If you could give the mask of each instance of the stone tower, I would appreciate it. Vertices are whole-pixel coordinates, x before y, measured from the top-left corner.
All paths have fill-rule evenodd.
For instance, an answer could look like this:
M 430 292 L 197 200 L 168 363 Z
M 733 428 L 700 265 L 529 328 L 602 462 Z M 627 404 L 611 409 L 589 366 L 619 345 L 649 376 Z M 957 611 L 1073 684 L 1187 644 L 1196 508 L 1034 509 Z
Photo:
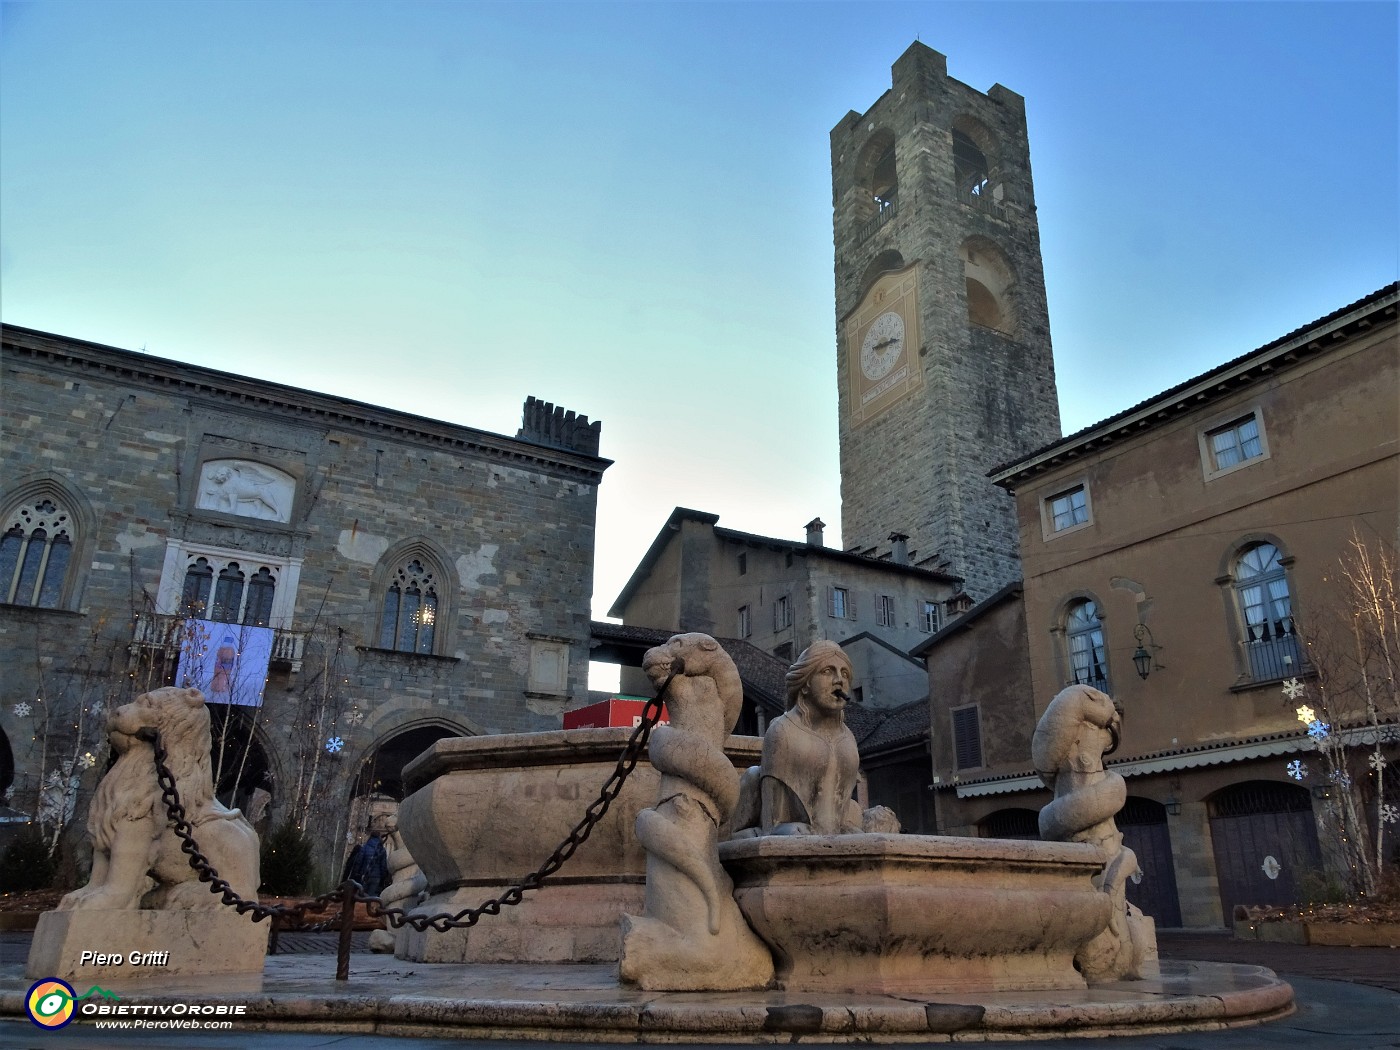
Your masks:
M 912 561 L 962 575 L 972 598 L 981 599 L 1020 574 L 1014 501 L 985 477 L 988 471 L 1061 436 L 1023 97 L 997 84 L 984 94 L 947 76 L 946 56 L 916 42 L 893 64 L 892 87 L 863 114 L 849 112 L 831 132 L 843 533 L 846 547 L 861 552 L 887 547 L 891 534 L 907 534 Z

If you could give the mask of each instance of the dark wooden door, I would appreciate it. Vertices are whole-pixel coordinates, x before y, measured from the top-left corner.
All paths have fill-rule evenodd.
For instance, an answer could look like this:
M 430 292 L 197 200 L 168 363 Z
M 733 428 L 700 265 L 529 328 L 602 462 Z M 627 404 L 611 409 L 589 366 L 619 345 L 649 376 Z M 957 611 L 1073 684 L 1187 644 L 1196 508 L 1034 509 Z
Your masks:
M 1321 870 L 1321 854 L 1308 790 L 1290 785 L 1260 781 L 1235 785 L 1218 793 L 1210 802 L 1210 825 L 1225 923 L 1232 923 L 1235 906 L 1299 904 L 1303 877 Z
M 1181 917 L 1167 815 L 1163 804 L 1145 798 L 1130 796 L 1116 819 L 1126 846 L 1135 852 L 1141 873 L 1140 881 L 1129 881 L 1126 887 L 1127 900 L 1153 918 L 1158 927 L 1181 927 Z

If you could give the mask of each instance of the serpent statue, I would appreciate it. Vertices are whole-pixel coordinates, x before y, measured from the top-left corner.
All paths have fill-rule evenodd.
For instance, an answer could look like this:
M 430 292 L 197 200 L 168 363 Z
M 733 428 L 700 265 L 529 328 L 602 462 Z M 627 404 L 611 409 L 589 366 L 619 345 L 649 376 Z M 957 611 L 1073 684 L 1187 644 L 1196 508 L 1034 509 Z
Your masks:
M 713 638 L 699 633 L 679 634 L 644 654 L 643 669 L 658 687 L 673 674 L 666 699 L 671 723 L 653 729 L 649 746 L 650 763 L 661 773 L 657 804 L 637 815 L 636 833 L 647 853 L 645 913 L 622 917 L 621 979 L 647 990 L 733 990 L 765 987 L 774 976 L 769 950 L 746 924 L 734 900 L 732 881 L 717 858 L 719 829 L 731 816 L 739 796 L 739 775 L 722 748 L 738 717 L 742 700 L 740 677 L 731 659 Z
M 1126 801 L 1126 783 L 1120 774 L 1105 770 L 1103 758 L 1117 749 L 1121 731 L 1121 712 L 1109 696 L 1086 685 L 1073 685 L 1057 693 L 1038 724 L 1032 740 L 1032 757 L 1039 776 L 1056 797 L 1039 812 L 1039 829 L 1043 840 L 1090 842 L 1104 850 L 1108 858 L 1103 871 L 1093 880 L 1096 887 L 1113 901 L 1109 926 L 1077 951 L 1074 963 L 1090 984 L 1143 977 L 1143 964 L 1156 954 L 1150 920 L 1126 901 L 1126 881 L 1139 870 L 1135 853 L 1125 846 L 1114 819 Z

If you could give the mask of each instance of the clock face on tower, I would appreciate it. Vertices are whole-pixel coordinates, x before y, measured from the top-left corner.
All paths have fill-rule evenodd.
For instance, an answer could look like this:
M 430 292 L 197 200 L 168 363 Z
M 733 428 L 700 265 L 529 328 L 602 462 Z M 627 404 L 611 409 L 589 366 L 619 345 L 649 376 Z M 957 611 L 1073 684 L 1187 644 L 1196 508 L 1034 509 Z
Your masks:
M 881 275 L 868 290 L 860 305 L 844 319 L 848 366 L 846 372 L 844 398 L 850 421 L 858 425 L 877 417 L 923 385 L 920 363 L 920 323 L 918 305 L 918 263 Z
M 883 313 L 875 319 L 868 329 L 861 347 L 861 368 L 866 378 L 872 381 L 880 380 L 890 372 L 904 348 L 905 328 L 904 320 L 900 314 L 892 310 Z

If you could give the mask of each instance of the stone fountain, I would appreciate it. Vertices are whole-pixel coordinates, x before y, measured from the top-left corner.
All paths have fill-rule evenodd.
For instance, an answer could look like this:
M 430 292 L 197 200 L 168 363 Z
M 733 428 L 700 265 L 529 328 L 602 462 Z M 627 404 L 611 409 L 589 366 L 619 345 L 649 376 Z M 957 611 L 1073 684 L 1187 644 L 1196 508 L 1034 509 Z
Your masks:
M 652 731 L 649 764 L 640 765 L 607 818 L 565 871 L 526 903 L 462 935 L 399 933 L 398 955 L 413 960 L 529 963 L 614 961 L 612 991 L 592 988 L 593 1003 L 533 1004 L 563 1027 L 607 1039 L 767 1039 L 776 1031 L 843 1039 L 1065 1035 L 1254 1023 L 1291 1012 L 1291 989 L 1266 971 L 1218 966 L 1203 980 L 1199 964 L 1158 966 L 1152 922 L 1125 901 L 1123 884 L 1137 869 L 1112 820 L 1127 794 L 1121 777 L 1104 769 L 1103 756 L 1116 746 L 1121 717 L 1109 696 L 1073 686 L 1054 699 L 1034 736 L 1033 761 L 1056 798 L 1041 814 L 1042 842 L 900 834 L 897 816 L 884 807 L 862 810 L 852 798 L 860 758 L 843 712 L 851 690 L 851 664 L 837 644 L 819 641 L 802 654 L 787 674 L 787 709 L 758 741 L 730 736 L 741 702 L 740 678 L 724 650 L 709 636 L 683 633 L 646 653 L 643 668 L 658 687 L 667 682 L 670 723 Z M 400 810 L 400 828 L 433 894 L 418 911 L 430 915 L 480 900 L 546 856 L 604 777 L 624 731 L 590 731 L 439 742 L 406 771 L 419 789 Z M 548 986 L 563 990 L 567 979 L 551 975 Z M 704 1006 L 684 995 L 705 991 Z
M 739 677 L 724 651 L 707 635 L 679 635 L 648 653 L 643 666 L 657 686 L 667 681 L 671 724 L 652 731 L 649 761 L 639 762 L 606 816 L 563 868 L 516 906 L 449 933 L 396 932 L 396 958 L 353 956 L 348 984 L 291 956 L 271 956 L 258 968 L 265 929 L 193 889 L 163 838 L 148 756 L 130 746 L 98 792 L 107 812 L 138 797 L 150 819 L 110 846 L 110 857 L 87 888 L 44 917 L 25 973 L 0 967 L 0 1015 L 23 1015 L 44 981 L 78 998 L 58 977 L 109 979 L 81 963 L 66 969 L 56 916 L 130 947 L 149 940 L 144 926 L 91 924 L 105 914 L 186 918 L 160 928 L 172 965 L 157 973 L 113 972 L 121 996 L 153 1009 L 205 1008 L 239 1014 L 246 1027 L 581 1042 L 934 1042 L 1223 1029 L 1282 1017 L 1293 1011 L 1291 988 L 1262 967 L 1156 961 L 1152 921 L 1127 905 L 1122 888 L 1137 866 L 1112 822 L 1126 789 L 1102 762 L 1117 741 L 1120 715 L 1104 694 L 1075 686 L 1055 698 L 1035 734 L 1032 758 L 1056 797 L 1041 813 L 1042 842 L 901 835 L 895 814 L 851 801 L 859 756 L 843 716 L 852 671 L 838 645 L 817 642 L 789 670 L 786 709 L 761 740 L 730 736 L 741 700 Z M 429 916 L 478 906 L 548 857 L 612 773 L 628 732 L 619 728 L 440 741 L 404 771 L 411 790 L 398 815 L 404 841 L 400 901 L 428 894 L 416 911 Z M 210 806 L 194 823 L 245 895 L 253 893 L 256 851 L 235 814 Z M 195 696 L 120 711 L 122 734 L 147 715 L 197 711 Z M 156 876 L 154 895 L 197 910 L 146 912 L 144 869 Z M 82 1018 L 116 1008 L 83 999 Z M 199 926 L 182 951 L 177 933 Z M 187 778 L 181 797 L 203 797 Z M 213 937 L 221 952 L 194 951 Z

